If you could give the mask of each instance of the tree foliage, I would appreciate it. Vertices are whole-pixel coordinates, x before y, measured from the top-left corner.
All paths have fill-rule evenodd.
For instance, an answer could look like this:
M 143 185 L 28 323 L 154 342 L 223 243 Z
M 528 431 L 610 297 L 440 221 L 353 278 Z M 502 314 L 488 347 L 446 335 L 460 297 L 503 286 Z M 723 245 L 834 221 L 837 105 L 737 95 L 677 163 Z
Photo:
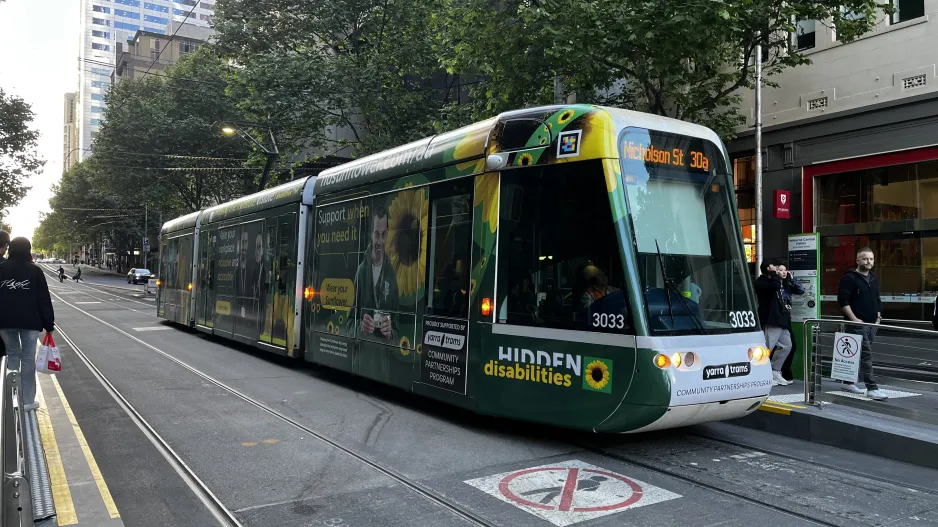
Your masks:
M 67 242 L 99 246 L 107 237 L 113 247 L 124 248 L 138 247 L 144 234 L 144 220 L 147 215 L 146 232 L 152 237 L 158 232 L 160 212 L 165 220 L 258 190 L 265 159 L 248 142 L 236 137 L 226 137 L 221 132 L 222 122 L 242 120 L 244 116 L 227 95 L 227 65 L 206 48 L 191 54 L 170 69 L 158 74 L 119 82 L 108 93 L 104 121 L 93 146 L 92 155 L 69 171 L 53 189 L 52 213 L 43 217 L 39 232 L 46 245 Z
M 4 209 L 19 202 L 29 189 L 25 184 L 26 179 L 40 170 L 44 163 L 38 156 L 36 149 L 39 133 L 29 127 L 35 116 L 29 105 L 22 98 L 7 94 L 0 88 L 0 190 L 0 218 Z
M 433 49 L 435 37 L 431 21 L 436 7 L 417 0 L 223 0 L 216 3 L 216 29 L 221 52 L 240 66 L 233 70 L 233 93 L 243 110 L 284 130 L 293 151 L 315 149 L 328 155 L 352 144 L 359 155 L 370 153 L 434 133 L 438 126 L 442 111 L 452 100 L 454 77 L 443 72 Z M 345 139 L 335 137 L 340 130 L 348 133 Z
M 831 25 L 842 42 L 851 41 L 874 28 L 877 11 L 892 11 L 890 4 L 873 0 L 826 0 L 802 2 L 711 0 L 505 0 L 496 5 L 486 0 L 445 0 L 435 20 L 440 36 L 437 51 L 448 71 L 480 73 L 485 80 L 472 88 L 474 119 L 520 105 L 552 103 L 554 76 L 561 76 L 565 94 L 575 93 L 579 101 L 623 107 L 700 123 L 711 127 L 727 137 L 744 121 L 740 114 L 738 90 L 755 87 L 751 57 L 758 42 L 765 47 L 764 71 L 768 81 L 782 71 L 808 62 L 807 58 L 789 49 L 796 20 L 819 20 Z

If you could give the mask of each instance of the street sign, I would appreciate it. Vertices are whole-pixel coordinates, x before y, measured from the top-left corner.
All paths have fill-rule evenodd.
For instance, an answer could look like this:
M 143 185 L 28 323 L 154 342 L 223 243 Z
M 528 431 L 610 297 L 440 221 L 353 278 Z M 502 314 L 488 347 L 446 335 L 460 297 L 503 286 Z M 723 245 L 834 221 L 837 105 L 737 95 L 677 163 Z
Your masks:
M 640 507 L 675 499 L 682 496 L 669 491 L 578 460 L 571 460 L 502 473 L 466 481 L 464 482 L 500 500 L 558 526 L 562 527 Z
M 150 243 L 148 238 L 144 236 L 143 243 L 143 250 L 144 254 L 148 254 L 150 251 Z

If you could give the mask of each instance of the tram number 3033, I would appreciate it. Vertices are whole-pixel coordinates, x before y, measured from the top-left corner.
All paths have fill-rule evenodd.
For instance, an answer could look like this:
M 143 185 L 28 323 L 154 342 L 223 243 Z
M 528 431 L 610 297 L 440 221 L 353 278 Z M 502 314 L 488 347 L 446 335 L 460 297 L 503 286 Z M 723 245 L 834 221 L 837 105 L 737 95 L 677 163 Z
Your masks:
M 731 328 L 755 327 L 758 325 L 753 311 L 731 311 L 729 314 Z
M 605 314 L 593 313 L 592 327 L 598 327 L 614 329 L 625 329 L 625 317 L 621 314 Z

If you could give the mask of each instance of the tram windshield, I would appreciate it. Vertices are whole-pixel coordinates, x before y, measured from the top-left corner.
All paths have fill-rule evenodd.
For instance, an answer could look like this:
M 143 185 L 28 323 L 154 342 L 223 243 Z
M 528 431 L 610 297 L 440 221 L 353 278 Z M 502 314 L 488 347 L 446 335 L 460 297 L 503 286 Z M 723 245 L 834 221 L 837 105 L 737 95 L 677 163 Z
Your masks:
M 702 139 L 640 129 L 628 129 L 620 141 L 623 175 L 638 262 L 638 273 L 641 281 L 650 330 L 658 335 L 727 333 L 759 330 L 748 271 L 741 248 L 739 227 L 732 212 L 731 187 L 723 154 L 712 142 Z

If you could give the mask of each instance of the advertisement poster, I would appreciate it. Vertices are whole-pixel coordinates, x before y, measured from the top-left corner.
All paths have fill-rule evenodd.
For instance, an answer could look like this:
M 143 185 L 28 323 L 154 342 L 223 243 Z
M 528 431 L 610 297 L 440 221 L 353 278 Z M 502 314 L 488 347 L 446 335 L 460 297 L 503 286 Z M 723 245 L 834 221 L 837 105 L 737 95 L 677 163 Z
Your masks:
M 240 239 L 238 245 L 238 266 L 235 273 L 237 300 L 237 320 L 235 328 L 235 334 L 257 340 L 259 331 L 258 322 L 266 279 L 264 265 L 265 242 L 263 236 L 263 221 L 257 221 L 241 225 Z
M 818 246 L 818 233 L 790 235 L 788 240 L 789 258 L 789 270 L 794 278 L 805 290 L 805 295 L 792 295 L 792 310 L 791 314 L 792 322 L 802 322 L 809 319 L 816 319 L 820 317 L 819 257 Z
M 320 347 L 312 351 L 331 364 L 345 360 L 343 367 L 380 380 L 390 381 L 391 372 L 390 357 L 407 364 L 407 382 L 411 382 L 415 347 L 413 343 L 416 319 L 416 303 L 422 292 L 426 258 L 427 200 L 426 189 L 405 189 L 394 193 L 320 207 L 315 212 L 316 227 L 313 283 L 318 285 L 312 307 L 312 329 L 319 334 Z M 358 344 L 358 356 L 350 352 Z
M 235 286 L 235 274 L 239 264 L 239 257 L 238 226 L 234 226 L 219 229 L 217 241 L 217 254 L 215 287 L 216 299 L 215 308 L 216 320 L 215 329 L 227 332 L 233 332 L 233 321 L 232 314 L 236 311 Z
M 423 320 L 423 330 L 424 338 L 422 344 L 421 369 L 421 382 L 439 388 L 459 393 L 465 395 L 467 383 L 467 369 L 468 351 L 467 347 L 468 337 L 468 322 L 464 320 L 426 316 Z

